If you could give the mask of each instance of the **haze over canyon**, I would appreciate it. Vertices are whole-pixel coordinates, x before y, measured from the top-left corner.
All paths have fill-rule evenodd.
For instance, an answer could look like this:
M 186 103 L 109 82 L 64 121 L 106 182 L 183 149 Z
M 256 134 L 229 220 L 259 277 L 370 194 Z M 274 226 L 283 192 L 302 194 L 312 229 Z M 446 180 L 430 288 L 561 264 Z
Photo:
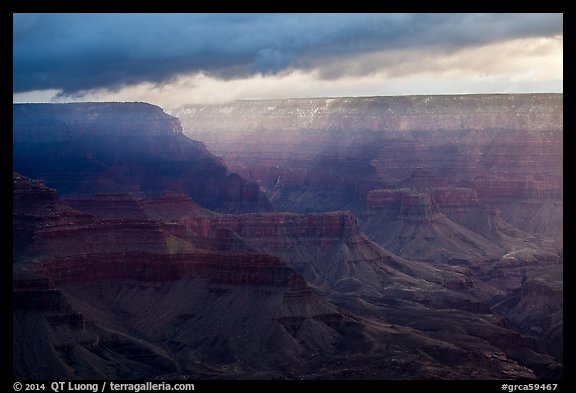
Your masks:
M 24 379 L 499 379 L 553 380 L 563 376 L 563 93 L 539 93 L 251 100 L 243 100 L 222 104 L 192 104 L 168 111 L 143 102 L 121 103 L 13 104 L 13 378 Z

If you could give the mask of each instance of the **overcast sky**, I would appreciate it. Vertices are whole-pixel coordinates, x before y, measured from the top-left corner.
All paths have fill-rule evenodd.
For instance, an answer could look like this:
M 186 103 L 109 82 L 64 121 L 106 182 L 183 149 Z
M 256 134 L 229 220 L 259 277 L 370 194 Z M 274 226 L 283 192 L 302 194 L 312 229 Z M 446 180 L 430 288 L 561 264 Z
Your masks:
M 124 101 L 147 101 L 169 109 L 188 103 L 213 103 L 239 99 L 423 94 L 542 92 L 563 92 L 563 14 L 15 14 L 13 18 L 13 102 Z

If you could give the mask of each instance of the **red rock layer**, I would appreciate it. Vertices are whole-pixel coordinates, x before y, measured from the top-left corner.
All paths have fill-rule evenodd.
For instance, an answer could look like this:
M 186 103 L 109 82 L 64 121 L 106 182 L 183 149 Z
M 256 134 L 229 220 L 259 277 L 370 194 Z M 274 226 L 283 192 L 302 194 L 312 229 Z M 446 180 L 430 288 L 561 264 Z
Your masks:
M 158 282 L 174 280 L 184 277 L 207 279 L 216 284 L 288 287 L 295 289 L 303 289 L 307 287 L 302 278 L 275 257 L 261 254 L 236 255 L 209 253 L 163 255 L 146 253 L 130 252 L 132 253 L 104 253 L 55 258 L 46 261 L 36 269 L 37 273 L 44 275 L 58 282 L 73 282 L 77 281 L 88 282 L 107 279 Z
M 261 185 L 277 210 L 301 212 L 337 210 L 350 210 L 359 217 L 363 212 L 367 195 L 371 190 L 410 187 L 420 189 L 445 187 L 470 188 L 476 192 L 479 202 L 500 209 L 510 224 L 530 233 L 562 239 L 563 149 L 563 94 L 504 94 L 500 95 L 472 95 L 270 100 L 236 102 L 219 105 L 191 105 L 174 112 L 181 119 L 185 133 L 205 142 L 210 149 L 222 157 L 229 167 Z
M 56 225 L 59 220 L 48 220 L 49 226 L 32 226 L 29 248 L 37 252 L 31 257 L 25 253 L 15 256 L 14 294 L 15 376 L 32 378 L 107 378 L 232 377 L 311 378 L 331 376 L 388 378 L 471 377 L 496 379 L 503 376 L 534 378 L 535 373 L 525 365 L 537 362 L 554 367 L 555 363 L 544 355 L 533 353 L 534 343 L 499 325 L 488 313 L 488 304 L 470 295 L 484 291 L 478 281 L 461 272 L 403 260 L 384 251 L 361 233 L 356 219 L 349 211 L 307 215 L 282 213 L 227 215 L 205 212 L 187 198 L 173 194 L 150 201 L 132 196 L 114 195 L 100 196 L 94 204 L 76 199 L 77 208 L 85 205 L 96 216 L 70 225 Z M 402 217 L 419 216 L 434 207 L 430 196 L 421 190 L 406 193 Z M 308 287 L 301 274 L 283 263 L 284 258 L 317 274 L 322 297 Z M 36 195 L 46 195 L 51 211 L 73 212 L 38 184 Z M 243 242 L 276 252 L 278 257 L 256 253 Z M 348 311 L 344 312 L 322 298 L 331 295 Z M 518 348 L 529 355 L 517 362 L 511 359 Z M 454 205 L 455 197 L 447 191 L 443 198 Z M 121 218 L 124 206 L 132 219 Z M 349 314 L 357 309 L 363 314 L 360 318 Z M 15 212 L 23 211 L 17 199 Z M 42 217 L 42 209 L 37 209 L 35 215 Z M 37 281 L 38 275 L 51 278 Z M 37 276 L 25 275 L 33 270 Z M 363 286 L 370 291 L 358 291 Z

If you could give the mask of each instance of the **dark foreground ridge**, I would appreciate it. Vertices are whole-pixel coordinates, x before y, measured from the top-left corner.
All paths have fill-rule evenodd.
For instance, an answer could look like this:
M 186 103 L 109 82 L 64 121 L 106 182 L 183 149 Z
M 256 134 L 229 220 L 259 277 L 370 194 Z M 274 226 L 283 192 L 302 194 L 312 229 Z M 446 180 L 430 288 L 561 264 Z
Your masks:
M 522 290 L 535 294 L 534 280 L 546 295 L 547 276 L 534 276 L 507 299 L 501 290 L 483 282 L 471 271 L 457 267 L 443 271 L 395 256 L 368 239 L 351 212 L 337 212 L 314 214 L 272 213 L 229 215 L 203 210 L 186 195 L 171 193 L 152 199 L 130 194 L 101 194 L 96 197 L 69 199 L 68 204 L 41 183 L 14 173 L 14 232 L 19 242 L 14 245 L 14 377 L 21 379 L 137 379 L 470 379 L 552 378 L 561 375 L 561 365 L 547 351 L 556 355 L 553 337 L 562 328 L 557 317 L 550 319 L 545 295 L 540 298 L 542 317 L 533 316 L 529 323 L 545 327 L 549 340 L 541 343 L 508 327 L 507 321 L 490 310 L 496 299 L 500 308 L 516 308 L 521 316 L 524 305 L 513 306 Z M 518 316 L 514 321 L 522 330 L 525 320 Z M 558 286 L 549 291 L 557 300 Z M 559 265 L 550 261 L 547 272 Z

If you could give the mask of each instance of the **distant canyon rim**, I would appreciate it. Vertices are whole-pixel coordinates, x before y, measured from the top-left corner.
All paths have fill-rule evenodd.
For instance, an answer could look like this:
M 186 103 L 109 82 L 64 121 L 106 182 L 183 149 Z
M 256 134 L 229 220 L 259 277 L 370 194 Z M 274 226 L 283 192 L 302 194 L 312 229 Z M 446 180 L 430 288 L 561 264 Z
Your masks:
M 144 103 L 13 104 L 13 377 L 21 379 L 480 379 L 561 379 L 563 371 L 563 94 L 481 94 L 473 95 L 333 98 L 240 101 L 215 105 L 186 105 L 168 114 L 159 107 Z

